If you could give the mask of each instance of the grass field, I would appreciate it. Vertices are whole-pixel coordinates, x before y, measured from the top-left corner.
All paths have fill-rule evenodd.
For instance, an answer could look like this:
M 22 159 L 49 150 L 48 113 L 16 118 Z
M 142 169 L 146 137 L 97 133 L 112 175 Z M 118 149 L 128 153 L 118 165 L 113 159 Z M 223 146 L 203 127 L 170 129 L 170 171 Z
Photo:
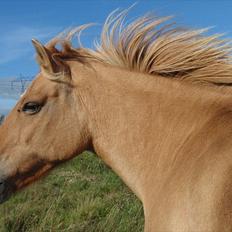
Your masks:
M 142 206 L 138 199 L 134 195 L 109 168 L 104 165 L 104 163 L 91 153 L 86 152 L 51 172 L 50 175 L 26 189 L 18 193 L 0 207 L 0 232 L 46 232 L 50 231 L 59 232 L 63 231 L 72 232 L 138 232 L 143 231 L 143 226 L 144 220 Z

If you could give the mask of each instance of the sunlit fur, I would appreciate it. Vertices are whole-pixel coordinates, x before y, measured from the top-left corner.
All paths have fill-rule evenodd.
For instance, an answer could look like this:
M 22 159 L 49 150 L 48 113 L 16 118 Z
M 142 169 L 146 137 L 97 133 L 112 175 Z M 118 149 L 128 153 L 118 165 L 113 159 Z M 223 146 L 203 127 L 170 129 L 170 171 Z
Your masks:
M 141 200 L 144 208 L 146 232 L 153 232 L 232 231 L 232 145 L 232 97 L 230 85 L 232 81 L 231 48 L 226 41 L 220 39 L 218 35 L 208 36 L 201 35 L 206 30 L 192 30 L 179 28 L 171 24 L 162 25 L 170 18 L 157 18 L 150 15 L 141 18 L 127 25 L 123 24 L 127 11 L 120 13 L 115 12 L 109 16 L 103 28 L 101 41 L 95 50 L 81 47 L 75 49 L 71 43 L 73 36 L 80 33 L 86 26 L 81 27 L 55 38 L 45 46 L 33 39 L 41 71 L 0 128 L 0 181 L 3 180 L 7 187 L 4 191 L 0 190 L 0 201 L 5 200 L 10 194 L 34 181 L 58 164 L 73 157 L 86 149 L 91 149 L 113 169 Z M 23 112 L 24 104 L 31 101 L 40 103 L 42 107 L 39 113 L 32 115 Z M 57 49 L 57 44 L 61 44 L 61 49 Z

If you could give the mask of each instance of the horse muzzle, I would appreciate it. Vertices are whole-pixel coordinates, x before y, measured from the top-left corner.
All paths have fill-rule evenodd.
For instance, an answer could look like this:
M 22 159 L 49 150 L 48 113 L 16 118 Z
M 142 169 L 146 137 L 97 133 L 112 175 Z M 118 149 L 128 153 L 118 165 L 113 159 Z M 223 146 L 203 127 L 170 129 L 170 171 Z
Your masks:
M 0 178 L 0 204 L 4 202 L 8 199 L 9 199 L 9 198 L 13 192 L 13 190 L 14 188 L 10 185 L 8 181 L 5 180 Z

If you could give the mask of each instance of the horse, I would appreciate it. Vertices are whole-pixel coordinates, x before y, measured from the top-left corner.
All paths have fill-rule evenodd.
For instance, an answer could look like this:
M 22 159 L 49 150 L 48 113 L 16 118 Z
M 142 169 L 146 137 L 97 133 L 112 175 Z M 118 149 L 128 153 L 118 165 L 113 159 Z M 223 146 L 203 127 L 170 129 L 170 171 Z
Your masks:
M 219 35 L 209 35 L 205 33 L 208 29 L 190 29 L 176 26 L 170 17 L 157 17 L 149 14 L 126 23 L 127 11 L 116 12 L 109 15 L 103 27 L 100 40 L 93 49 L 82 46 L 75 47 L 72 42 L 74 36 L 79 35 L 87 26 L 78 27 L 55 37 L 45 45 L 35 39 L 31 40 L 35 48 L 40 71 L 34 80 L 0 127 L 0 201 L 4 202 L 15 192 L 34 182 L 60 163 L 71 159 L 85 150 L 92 150 L 123 180 L 142 202 L 144 210 L 146 232 L 161 231 L 232 231 L 232 148 L 231 144 L 232 136 L 232 93 L 231 89 L 232 81 L 231 47 L 228 40 L 224 39 Z

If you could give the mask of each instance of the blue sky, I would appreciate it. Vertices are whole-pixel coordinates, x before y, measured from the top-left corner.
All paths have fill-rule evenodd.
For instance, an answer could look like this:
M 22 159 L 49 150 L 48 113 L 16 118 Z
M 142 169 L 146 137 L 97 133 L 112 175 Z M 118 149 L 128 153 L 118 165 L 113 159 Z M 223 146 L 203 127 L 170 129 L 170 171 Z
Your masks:
M 52 0 L 48 1 L 44 0 L 0 0 L 0 26 L 1 30 L 0 41 L 0 77 L 16 76 L 21 73 L 24 75 L 35 75 L 38 69 L 33 57 L 34 51 L 30 41 L 33 36 L 45 42 L 65 28 L 91 22 L 103 23 L 107 15 L 116 8 L 126 8 L 133 4 L 135 0 Z M 190 0 L 186 1 L 180 0 L 139 0 L 137 4 L 131 11 L 130 16 L 133 17 L 141 15 L 149 11 L 157 12 L 160 15 L 176 15 L 176 20 L 183 25 L 198 27 L 216 26 L 211 32 L 228 32 L 228 37 L 232 37 L 232 1 L 200 0 Z M 83 39 L 88 46 L 92 38 L 96 37 L 97 28 L 87 32 Z

